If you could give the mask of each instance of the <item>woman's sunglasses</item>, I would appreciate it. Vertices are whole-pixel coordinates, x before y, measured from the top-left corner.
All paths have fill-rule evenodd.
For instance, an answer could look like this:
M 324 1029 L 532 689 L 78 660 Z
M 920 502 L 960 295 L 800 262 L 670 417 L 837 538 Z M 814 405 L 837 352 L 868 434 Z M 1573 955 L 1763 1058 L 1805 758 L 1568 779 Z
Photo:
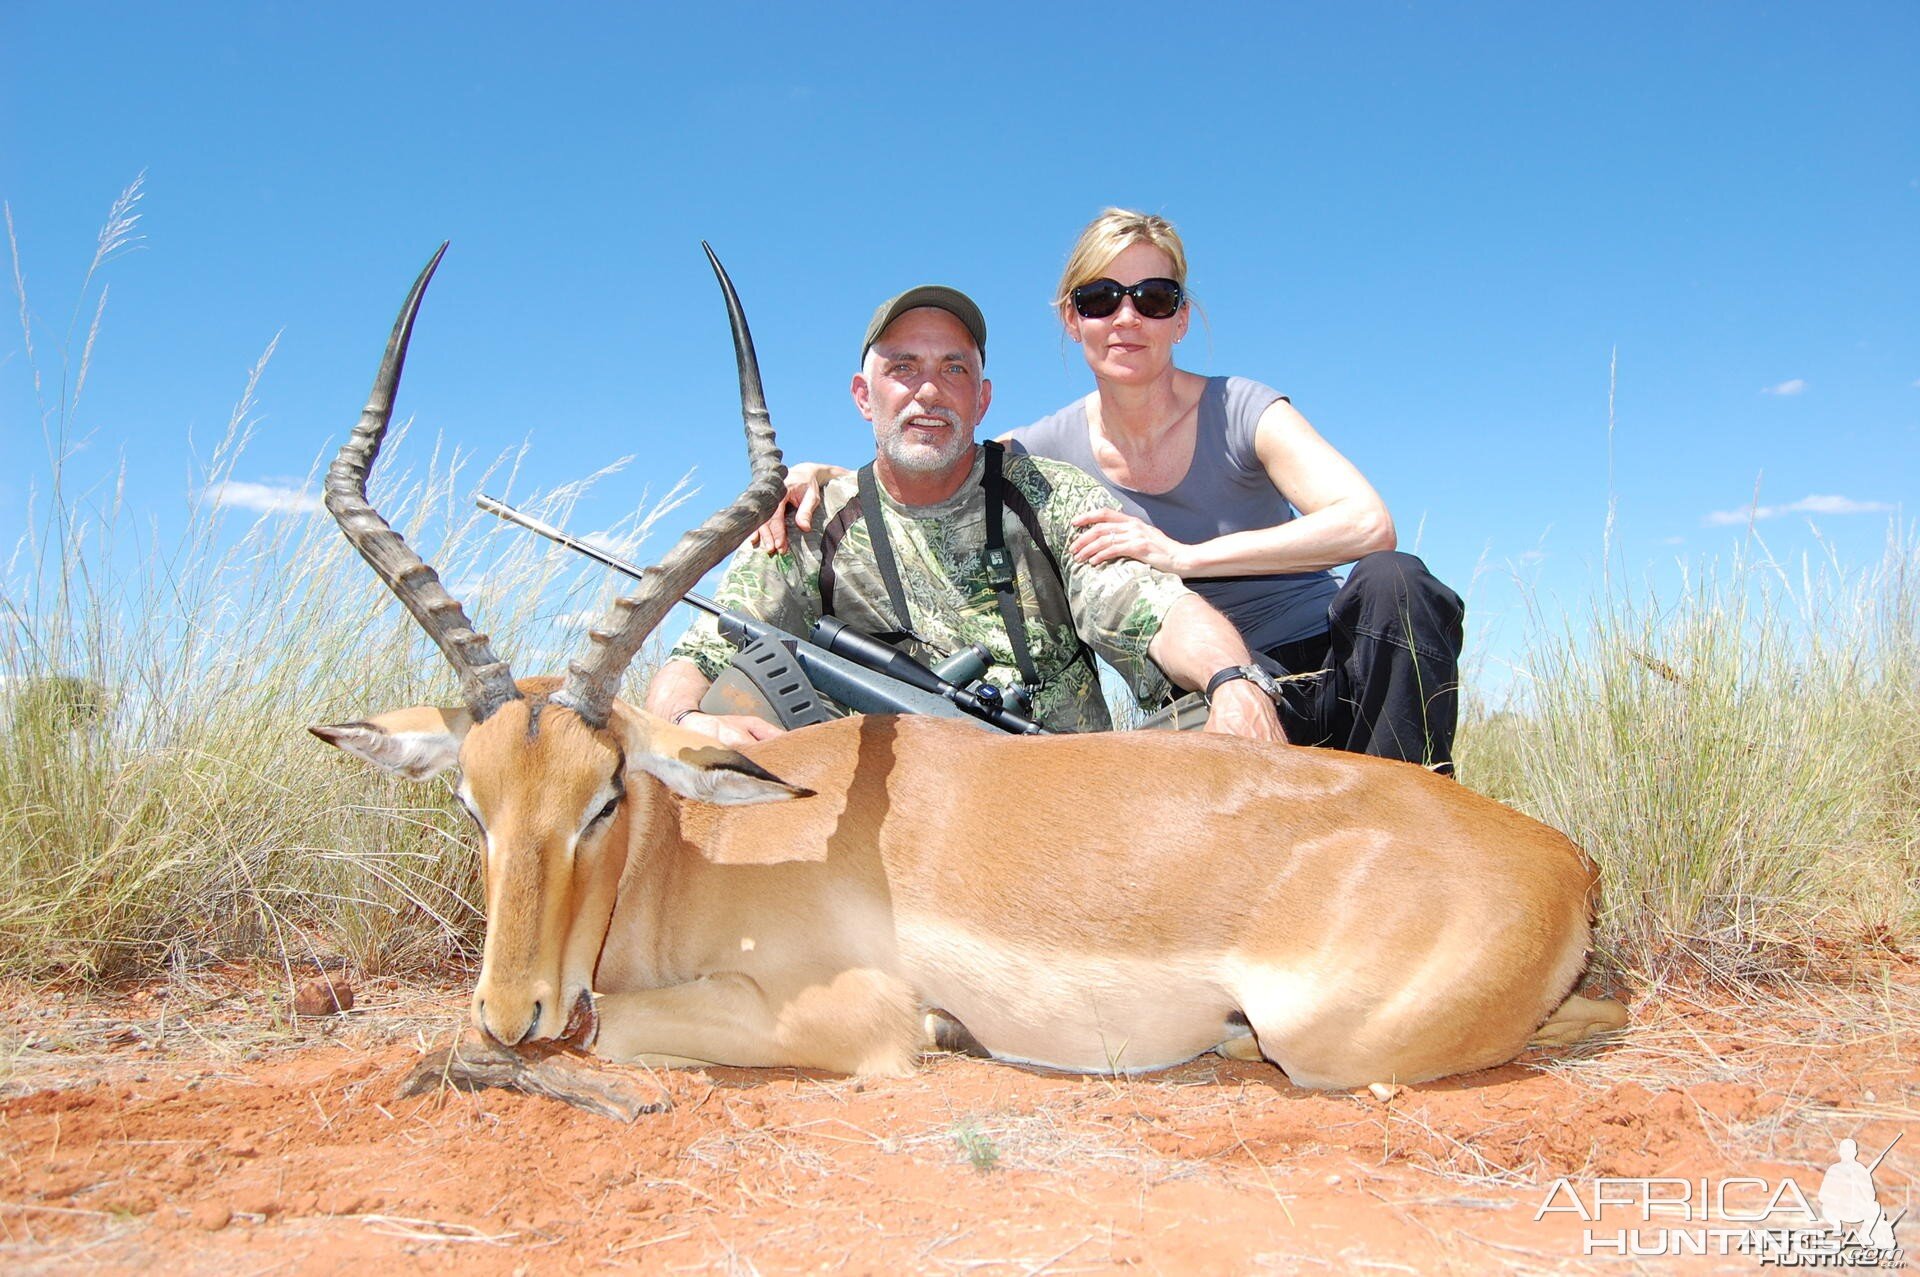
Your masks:
M 1102 278 L 1073 288 L 1070 293 L 1071 304 L 1082 318 L 1099 319 L 1113 315 L 1119 308 L 1123 298 L 1130 296 L 1134 299 L 1136 312 L 1145 319 L 1166 319 L 1176 315 L 1183 301 L 1183 288 L 1178 282 L 1167 278 L 1147 278 L 1127 287 L 1110 278 Z

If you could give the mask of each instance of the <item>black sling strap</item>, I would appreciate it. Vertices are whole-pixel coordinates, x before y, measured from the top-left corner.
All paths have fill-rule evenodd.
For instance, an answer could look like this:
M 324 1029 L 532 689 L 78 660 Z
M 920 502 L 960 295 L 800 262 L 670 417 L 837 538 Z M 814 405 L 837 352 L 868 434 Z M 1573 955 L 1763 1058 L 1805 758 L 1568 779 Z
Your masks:
M 1043 686 L 1030 652 L 1012 557 L 1006 548 L 1003 524 L 1007 488 L 1003 476 L 1003 446 L 995 440 L 984 443 L 985 544 L 982 555 L 983 565 L 995 590 L 1003 624 L 1024 685 L 1031 694 Z
M 877 499 L 871 503 L 863 501 L 861 492 L 857 492 L 835 515 L 822 532 L 819 586 L 822 616 L 837 616 L 835 601 L 837 576 L 834 565 L 839 546 L 849 528 L 857 522 L 866 522 L 862 514 L 869 504 L 878 505 Z M 926 644 L 910 627 L 910 617 L 889 544 L 875 541 L 875 555 L 888 589 L 889 601 L 899 628 L 875 631 L 873 637 L 894 647 L 907 642 Z M 873 537 L 873 525 L 868 521 L 869 535 Z M 867 470 L 862 470 L 859 477 L 867 478 Z
M 848 528 L 860 517 L 861 502 L 857 495 L 839 510 L 823 530 L 819 582 L 822 616 L 835 616 L 835 596 L 836 578 L 834 562 L 838 547 Z
M 1015 485 L 1003 484 L 1000 492 L 1001 504 L 1017 516 L 1026 529 L 1031 542 L 1044 556 L 1056 579 L 1065 587 L 1066 577 L 1045 535 L 1038 513 L 1022 491 Z M 1075 659 L 1082 661 L 1097 682 L 1098 672 L 1094 654 L 1076 632 L 1073 637 L 1076 650 Z M 1003 451 L 1003 445 L 990 443 L 984 446 Z M 989 523 L 989 538 L 993 538 L 993 524 Z
M 996 593 L 998 606 L 1016 665 L 1029 692 L 1038 691 L 1043 683 L 1032 657 L 1018 593 L 1014 560 L 1004 541 L 1004 512 L 1012 509 L 1063 585 L 1066 578 L 1044 535 L 1037 512 L 1021 491 L 1004 481 L 1004 445 L 987 440 L 982 484 L 985 501 L 985 542 L 982 561 Z M 834 615 L 835 572 L 833 565 L 839 544 L 855 520 L 866 524 L 876 562 L 898 629 L 875 635 L 888 644 L 910 641 L 927 645 L 913 630 L 910 612 L 883 514 L 884 508 L 872 462 L 857 472 L 857 495 L 838 511 L 822 532 L 820 584 L 822 615 Z M 1091 651 L 1076 636 L 1077 657 L 1094 669 Z
M 884 518 L 884 505 L 879 493 L 874 463 L 870 462 L 858 471 L 857 478 L 862 517 L 867 527 L 877 568 L 884 584 L 897 626 L 897 635 L 920 641 L 912 628 L 912 619 Z M 879 635 L 885 641 L 892 641 L 892 635 Z

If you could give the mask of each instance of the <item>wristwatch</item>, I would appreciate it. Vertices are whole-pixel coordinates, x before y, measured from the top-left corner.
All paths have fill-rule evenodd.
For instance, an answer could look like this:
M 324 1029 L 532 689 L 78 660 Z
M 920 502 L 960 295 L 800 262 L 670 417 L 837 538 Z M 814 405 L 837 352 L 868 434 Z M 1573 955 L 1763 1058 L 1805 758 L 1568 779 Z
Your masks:
M 1264 668 L 1256 664 L 1226 666 L 1212 675 L 1205 686 L 1204 695 L 1209 704 L 1218 688 L 1229 682 L 1243 679 L 1252 683 L 1271 699 L 1277 701 L 1281 694 L 1280 687 Z

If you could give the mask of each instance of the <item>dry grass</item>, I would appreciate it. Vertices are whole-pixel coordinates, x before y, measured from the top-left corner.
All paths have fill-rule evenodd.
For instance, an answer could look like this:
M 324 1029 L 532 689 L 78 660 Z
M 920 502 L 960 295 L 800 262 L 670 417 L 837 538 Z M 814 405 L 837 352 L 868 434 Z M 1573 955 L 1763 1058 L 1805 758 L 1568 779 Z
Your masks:
M 1834 953 L 1864 956 L 1913 945 L 1920 936 L 1920 537 L 1893 529 L 1881 563 L 1853 571 L 1832 560 L 1785 569 L 1756 538 L 1733 564 L 1693 576 L 1674 597 L 1604 595 L 1579 622 L 1535 617 L 1515 709 L 1469 713 L 1459 750 L 1464 781 L 1565 831 L 1602 867 L 1601 941 L 1604 963 L 1642 983 L 1658 981 L 1675 963 L 1739 984 L 1841 969 Z
M 141 540 L 116 491 L 72 491 L 70 459 L 91 348 L 60 351 L 73 386 L 54 389 L 39 375 L 34 324 L 22 293 L 21 317 L 47 448 L 24 535 L 0 568 L 0 920 L 0 973 L 115 975 L 231 957 L 267 956 L 283 964 L 343 954 L 365 973 L 429 965 L 469 948 L 479 931 L 474 855 L 445 785 L 413 786 L 376 776 L 321 747 L 302 728 L 416 703 L 458 703 L 451 672 L 310 497 L 290 497 L 256 518 L 226 503 L 251 436 L 262 357 L 197 485 L 186 526 L 174 540 Z M 472 511 L 469 497 L 480 485 L 511 492 L 517 454 L 481 468 L 459 452 L 422 451 L 399 429 L 374 487 L 374 501 L 451 583 L 524 671 L 544 671 L 580 642 L 579 613 L 597 614 L 609 586 L 602 571 Z M 138 184 L 117 201 L 87 282 L 123 248 L 138 221 Z M 518 501 L 558 522 L 598 476 Z M 602 534 L 630 551 L 666 505 Z

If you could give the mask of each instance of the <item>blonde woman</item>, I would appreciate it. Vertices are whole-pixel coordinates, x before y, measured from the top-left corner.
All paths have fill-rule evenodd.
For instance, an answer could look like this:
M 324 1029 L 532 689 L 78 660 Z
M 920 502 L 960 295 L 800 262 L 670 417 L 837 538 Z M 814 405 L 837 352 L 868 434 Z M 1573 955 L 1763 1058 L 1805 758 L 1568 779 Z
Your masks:
M 1008 435 L 1015 446 L 1081 466 L 1103 482 L 1121 508 L 1083 517 L 1073 553 L 1089 564 L 1125 557 L 1173 572 L 1235 622 L 1251 647 L 1280 671 L 1321 676 L 1284 684 L 1280 718 L 1290 741 L 1399 758 L 1450 771 L 1463 608 L 1459 599 L 1413 556 L 1398 553 L 1391 514 L 1370 483 L 1277 390 L 1238 377 L 1204 377 L 1178 368 L 1174 354 L 1192 322 L 1185 249 L 1173 225 L 1152 214 L 1109 208 L 1083 230 L 1069 256 L 1054 302 L 1069 337 L 1081 346 L 1096 389 L 1052 415 Z M 1329 569 L 1353 563 L 1343 584 Z
M 1185 250 L 1173 225 L 1152 214 L 1109 208 L 1081 231 L 1053 299 L 1068 336 L 1082 348 L 1096 388 L 1054 414 L 1004 436 L 1010 448 L 1073 463 L 1103 482 L 1119 508 L 1081 516 L 1072 555 L 1087 565 L 1128 557 L 1177 575 L 1232 620 L 1267 669 L 1305 677 L 1281 683 L 1280 721 L 1290 742 L 1398 758 L 1451 772 L 1463 610 L 1460 600 L 1413 556 L 1397 552 L 1391 515 L 1371 485 L 1279 392 L 1252 380 L 1194 375 L 1176 366 L 1173 354 L 1192 322 Z M 797 523 L 809 527 L 825 468 L 800 466 L 788 483 Z M 784 521 L 778 516 L 755 537 L 770 549 L 784 543 Z M 1343 583 L 1329 569 L 1351 564 Z

